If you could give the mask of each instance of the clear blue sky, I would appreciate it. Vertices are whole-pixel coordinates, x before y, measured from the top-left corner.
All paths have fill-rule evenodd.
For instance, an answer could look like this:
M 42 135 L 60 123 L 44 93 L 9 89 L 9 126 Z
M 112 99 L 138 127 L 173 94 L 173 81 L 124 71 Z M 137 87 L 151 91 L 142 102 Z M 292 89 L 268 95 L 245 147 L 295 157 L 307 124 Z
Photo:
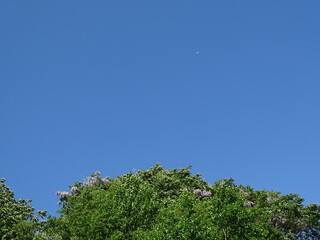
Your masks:
M 287 193 L 300 193 L 307 203 L 319 202 L 320 134 L 320 1 L 283 0 L 279 1 L 235 0 L 226 1 L 204 0 L 112 0 L 108 1 L 58 0 L 54 1 L 32 0 L 0 1 L 0 177 L 7 177 L 7 183 L 15 192 L 17 197 L 32 198 L 36 209 L 47 209 L 52 215 L 58 208 L 55 190 L 68 190 L 67 186 L 99 169 L 103 175 L 114 177 L 135 169 L 148 169 L 159 161 L 166 169 L 193 165 L 194 172 L 200 172 L 211 183 L 221 178 L 232 177 L 240 184 Z

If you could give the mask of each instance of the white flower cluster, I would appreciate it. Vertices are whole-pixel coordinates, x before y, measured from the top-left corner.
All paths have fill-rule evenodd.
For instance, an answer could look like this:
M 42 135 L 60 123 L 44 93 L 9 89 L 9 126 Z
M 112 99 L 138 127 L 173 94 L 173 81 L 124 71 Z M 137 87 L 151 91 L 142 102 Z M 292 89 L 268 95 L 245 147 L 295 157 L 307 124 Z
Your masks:
M 271 203 L 275 201 L 276 199 L 273 198 L 269 196 L 270 197 L 266 197 L 268 198 L 266 199 L 268 203 Z
M 71 195 L 69 192 L 63 191 L 57 191 L 56 194 L 59 198 L 59 200 L 58 204 L 60 205 L 62 202 L 64 200 Z
M 248 201 L 243 204 L 245 208 L 246 207 L 253 207 L 254 206 L 254 202 L 250 201 Z
M 70 190 L 71 190 L 71 194 L 74 194 L 78 192 L 78 187 L 74 186 L 72 186 Z
M 95 185 L 97 183 L 101 185 L 107 185 L 111 182 L 109 180 L 105 178 L 101 178 L 100 176 L 100 172 L 98 171 L 96 171 L 91 177 L 87 177 L 86 180 L 82 183 L 85 185 L 90 187 Z
M 197 189 L 193 191 L 193 193 L 199 196 L 204 197 L 211 197 L 212 195 L 212 193 L 208 191 L 204 190 Z
M 249 194 L 250 193 L 244 190 L 245 189 L 240 189 L 240 193 L 245 196 L 248 196 Z
M 282 216 L 275 216 L 267 221 L 270 221 L 268 222 L 278 223 L 285 224 L 288 220 L 288 219 Z
M 62 198 L 66 198 L 66 197 L 70 196 L 70 193 L 65 191 L 57 191 L 56 193 L 62 200 Z
M 78 186 L 72 186 L 70 189 L 71 193 L 64 191 L 57 191 L 56 193 L 59 198 L 59 202 L 58 203 L 59 205 L 70 196 L 73 194 L 74 194 L 78 193 L 79 189 L 79 186 L 86 186 L 91 187 L 97 184 L 102 185 L 107 185 L 111 182 L 106 178 L 102 178 L 100 177 L 100 173 L 101 172 L 97 171 L 90 177 L 87 177 L 84 181 L 84 182 L 78 184 Z

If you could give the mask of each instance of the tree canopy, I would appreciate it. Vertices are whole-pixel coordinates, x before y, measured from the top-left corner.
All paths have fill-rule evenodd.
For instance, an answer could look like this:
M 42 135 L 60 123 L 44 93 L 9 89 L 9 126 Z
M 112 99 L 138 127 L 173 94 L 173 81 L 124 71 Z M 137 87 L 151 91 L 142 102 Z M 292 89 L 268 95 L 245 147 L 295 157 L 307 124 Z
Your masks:
M 0 236 L 2 240 L 16 239 L 27 240 L 32 239 L 35 235 L 36 230 L 40 227 L 39 218 L 45 216 L 46 212 L 44 211 L 39 211 L 37 216 L 34 215 L 34 209 L 31 205 L 31 199 L 22 199 L 16 200 L 14 197 L 14 193 L 5 183 L 6 179 L 2 178 L 0 181 Z
M 150 169 L 143 171 L 130 172 L 117 178 L 101 177 L 99 172 L 94 173 L 82 182 L 76 182 L 70 187 L 70 192 L 57 192 L 61 208 L 59 217 L 51 217 L 37 225 L 37 231 L 33 230 L 33 239 L 78 240 L 86 239 L 99 240 L 109 239 L 113 240 L 164 239 L 185 239 L 204 240 L 208 239 L 225 240 L 238 240 L 248 239 L 252 240 L 305 239 L 320 239 L 320 208 L 318 204 L 305 205 L 303 200 L 298 194 L 291 194 L 283 195 L 279 192 L 262 190 L 258 191 L 249 186 L 237 185 L 233 179 L 222 179 L 212 185 L 203 179 L 200 174 L 192 174 L 190 167 L 178 169 L 165 170 L 161 165 L 157 164 Z M 4 202 L 8 201 L 18 206 L 12 216 L 18 216 L 21 212 L 21 218 L 9 223 L 1 221 L 1 234 L 9 234 L 9 229 L 14 229 L 15 224 L 32 222 L 33 210 L 28 203 L 14 200 L 12 194 L 7 198 L 2 189 L 0 201 L 1 217 L 11 215 L 7 213 L 3 213 L 6 208 Z M 15 239 L 13 234 L 11 238 L 2 237 L 2 239 Z

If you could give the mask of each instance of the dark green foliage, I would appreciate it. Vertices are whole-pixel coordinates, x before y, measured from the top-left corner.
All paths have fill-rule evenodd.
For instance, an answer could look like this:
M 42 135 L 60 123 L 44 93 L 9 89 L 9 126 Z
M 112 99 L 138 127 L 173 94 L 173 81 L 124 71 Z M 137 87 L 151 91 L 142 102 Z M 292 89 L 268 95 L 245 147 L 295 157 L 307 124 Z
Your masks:
M 23 199 L 16 200 L 14 197 L 14 192 L 9 189 L 5 184 L 5 179 L 1 179 L 0 182 L 0 239 L 5 240 L 9 239 L 24 240 L 33 239 L 36 231 L 39 227 L 38 221 L 40 216 L 41 217 L 45 216 L 45 211 L 39 211 L 38 216 L 34 216 L 34 210 L 31 205 L 31 200 L 27 200 Z

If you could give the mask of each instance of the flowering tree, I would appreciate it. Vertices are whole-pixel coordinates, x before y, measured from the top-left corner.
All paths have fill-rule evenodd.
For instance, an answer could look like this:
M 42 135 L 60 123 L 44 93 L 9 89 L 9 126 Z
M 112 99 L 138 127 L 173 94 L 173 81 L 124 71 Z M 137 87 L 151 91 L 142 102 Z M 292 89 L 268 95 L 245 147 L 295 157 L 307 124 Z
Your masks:
M 190 167 L 179 169 L 164 170 L 162 166 L 158 164 L 148 170 L 133 172 L 114 178 L 102 178 L 98 171 L 82 182 L 77 182 L 71 187 L 69 192 L 58 192 L 61 209 L 59 218 L 52 218 L 48 220 L 46 228 L 42 233 L 45 239 L 64 239 L 69 240 L 92 239 L 96 240 L 109 239 L 138 239 L 181 239 L 204 240 L 208 239 L 231 240 L 250 239 L 254 240 L 303 239 L 320 239 L 320 207 L 316 204 L 305 206 L 302 198 L 295 194 L 283 195 L 277 192 L 265 191 L 256 191 L 248 186 L 236 185 L 232 179 L 223 179 L 212 185 L 202 179 L 200 174 L 191 175 Z
M 36 217 L 30 200 L 16 200 L 13 192 L 5 184 L 5 179 L 0 180 L 0 239 L 5 240 L 94 240 L 115 239 L 142 240 L 156 239 L 161 240 L 184 240 L 188 239 L 197 240 L 215 239 L 220 240 L 277 240 L 281 239 L 316 240 L 320 239 L 320 208 L 318 204 L 303 205 L 303 200 L 298 194 L 292 194 L 282 195 L 278 192 L 266 191 L 257 191 L 250 187 L 235 184 L 234 179 L 223 179 L 212 185 L 202 179 L 200 174 L 191 175 L 190 167 L 179 169 L 166 170 L 158 164 L 148 170 L 132 172 L 115 178 L 101 177 L 100 172 L 96 172 L 81 182 L 77 182 L 69 187 L 71 191 L 57 191 L 61 208 L 59 217 L 50 217 L 40 223 L 39 218 L 45 216 L 45 211 L 39 211 Z

